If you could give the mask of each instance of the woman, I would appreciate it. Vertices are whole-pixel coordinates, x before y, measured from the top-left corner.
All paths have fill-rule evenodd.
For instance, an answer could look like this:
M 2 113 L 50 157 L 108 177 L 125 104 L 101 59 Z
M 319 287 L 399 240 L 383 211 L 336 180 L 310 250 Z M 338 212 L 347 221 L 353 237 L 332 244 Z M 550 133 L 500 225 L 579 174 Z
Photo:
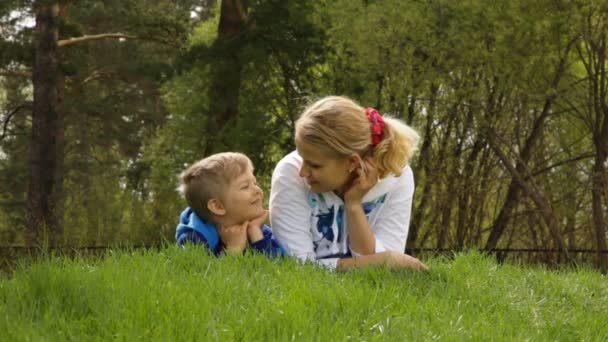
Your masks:
M 403 253 L 407 238 L 414 187 L 413 174 L 407 163 L 415 150 L 419 138 L 417 133 L 399 120 L 382 116 L 374 109 L 361 107 L 346 97 L 329 96 L 316 102 L 305 110 L 296 123 L 295 143 L 297 150 L 284 157 L 273 171 L 270 199 L 271 226 L 277 237 L 286 247 L 289 253 L 301 260 L 313 260 L 330 268 L 345 269 L 378 264 L 423 270 L 427 267 L 418 260 Z

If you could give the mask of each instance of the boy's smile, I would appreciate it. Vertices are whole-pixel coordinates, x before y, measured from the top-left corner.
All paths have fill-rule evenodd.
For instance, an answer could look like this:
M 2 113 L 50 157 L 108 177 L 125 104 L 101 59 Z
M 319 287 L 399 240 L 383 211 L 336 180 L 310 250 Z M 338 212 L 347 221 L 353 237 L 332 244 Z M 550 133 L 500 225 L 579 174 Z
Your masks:
M 256 178 L 253 174 L 252 170 L 248 170 L 241 175 L 235 178 L 230 184 L 222 199 L 223 204 L 226 211 L 224 216 L 227 226 L 228 222 L 236 224 L 251 220 L 265 214 L 263 206 L 263 201 L 264 195 L 262 190 L 257 184 Z

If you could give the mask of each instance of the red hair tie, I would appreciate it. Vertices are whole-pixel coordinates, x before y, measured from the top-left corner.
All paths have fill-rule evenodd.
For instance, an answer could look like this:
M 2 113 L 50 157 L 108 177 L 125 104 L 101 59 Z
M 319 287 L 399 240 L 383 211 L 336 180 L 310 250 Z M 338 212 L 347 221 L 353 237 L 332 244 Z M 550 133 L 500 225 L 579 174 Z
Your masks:
M 376 109 L 367 107 L 365 110 L 368 119 L 371 124 L 371 128 L 372 144 L 375 145 L 379 144 L 382 141 L 383 131 L 386 125 L 381 115 Z

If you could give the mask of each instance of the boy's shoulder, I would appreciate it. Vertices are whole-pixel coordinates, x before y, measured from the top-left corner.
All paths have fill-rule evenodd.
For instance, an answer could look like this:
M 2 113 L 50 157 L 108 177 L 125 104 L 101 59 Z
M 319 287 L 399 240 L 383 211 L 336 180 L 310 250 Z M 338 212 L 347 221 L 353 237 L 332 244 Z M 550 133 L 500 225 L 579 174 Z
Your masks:
M 178 245 L 182 245 L 186 242 L 191 242 L 197 244 L 204 242 L 210 249 L 215 250 L 220 243 L 221 243 L 219 235 L 214 225 L 203 220 L 189 207 L 184 209 L 180 215 L 179 222 L 176 227 L 176 233 L 175 237 L 177 241 Z

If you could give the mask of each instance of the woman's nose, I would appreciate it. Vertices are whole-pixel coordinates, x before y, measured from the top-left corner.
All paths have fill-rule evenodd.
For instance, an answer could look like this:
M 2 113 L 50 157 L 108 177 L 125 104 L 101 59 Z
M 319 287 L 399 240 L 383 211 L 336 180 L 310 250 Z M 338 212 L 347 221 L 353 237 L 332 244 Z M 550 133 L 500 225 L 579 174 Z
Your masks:
M 305 178 L 307 175 L 307 171 L 305 166 L 303 165 L 302 165 L 299 172 L 299 176 Z

